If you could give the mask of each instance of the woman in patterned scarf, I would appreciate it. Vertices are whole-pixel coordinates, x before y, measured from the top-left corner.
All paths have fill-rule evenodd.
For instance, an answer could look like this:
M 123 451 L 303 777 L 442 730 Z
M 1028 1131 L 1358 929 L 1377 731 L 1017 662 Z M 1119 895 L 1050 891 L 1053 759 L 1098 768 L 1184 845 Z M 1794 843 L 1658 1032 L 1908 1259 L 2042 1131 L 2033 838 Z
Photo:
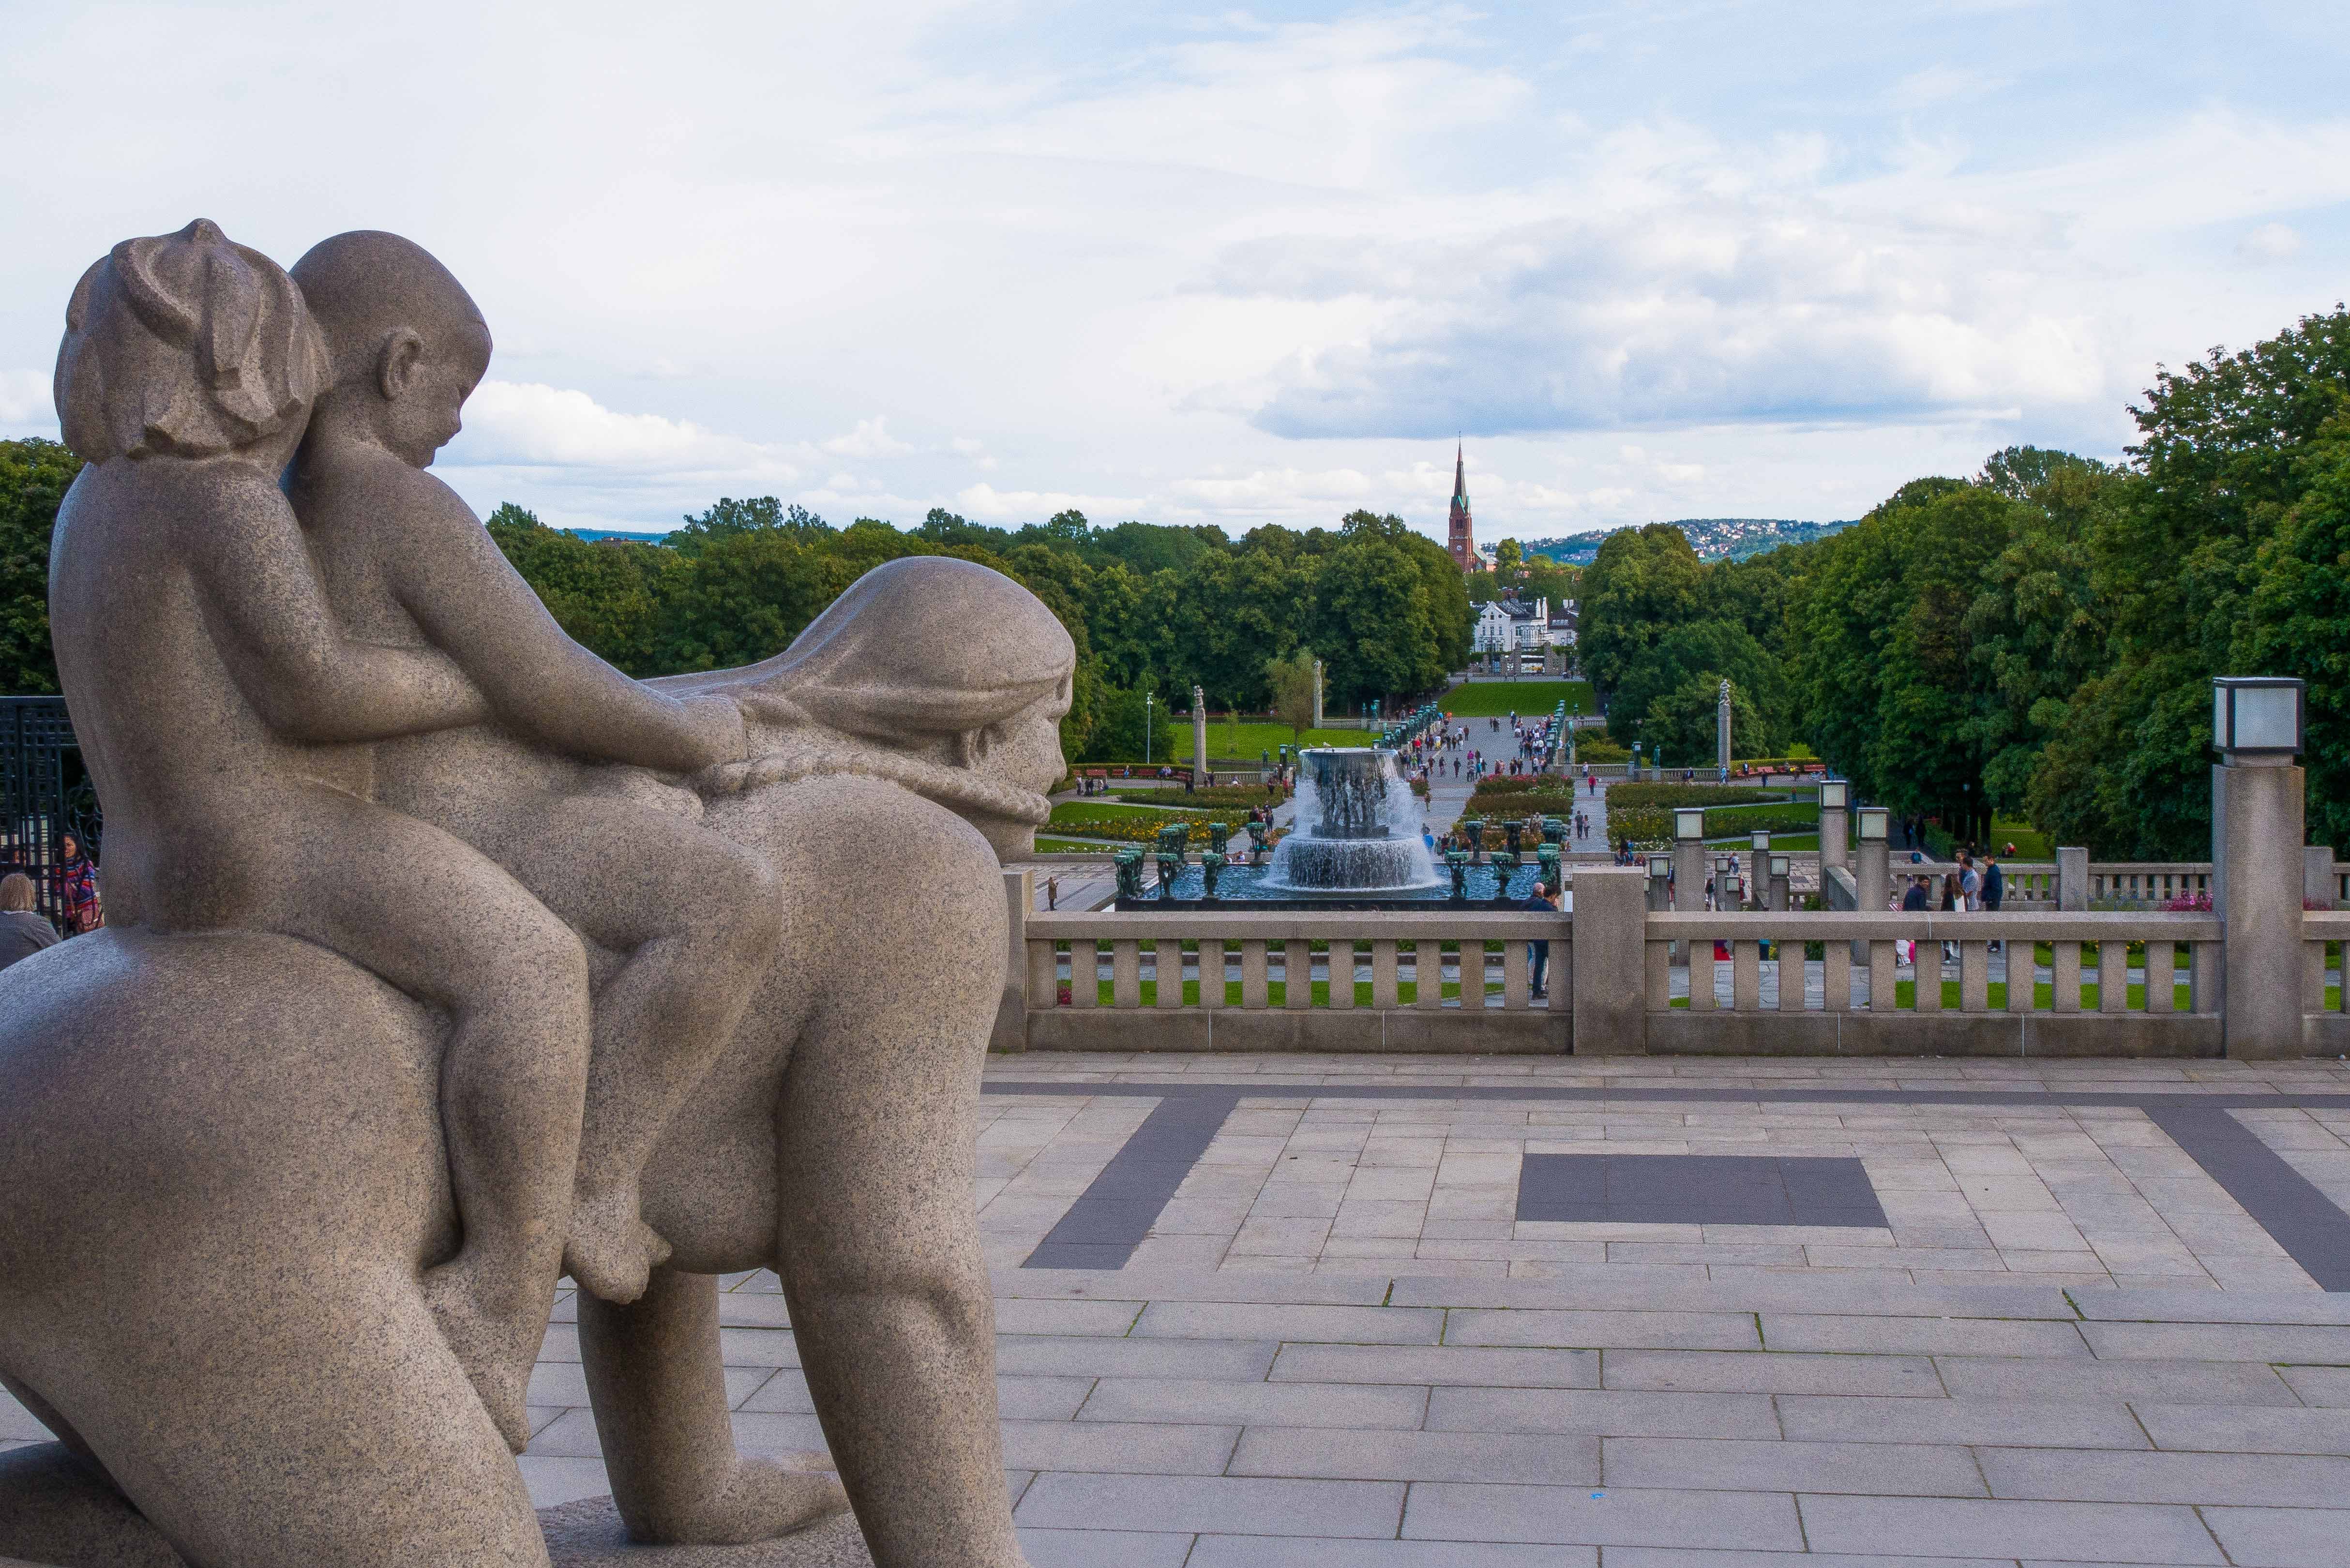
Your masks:
M 78 836 L 69 832 L 60 836 L 61 860 L 50 874 L 57 917 L 68 936 L 88 933 L 101 927 L 104 919 L 94 864 L 82 851 Z

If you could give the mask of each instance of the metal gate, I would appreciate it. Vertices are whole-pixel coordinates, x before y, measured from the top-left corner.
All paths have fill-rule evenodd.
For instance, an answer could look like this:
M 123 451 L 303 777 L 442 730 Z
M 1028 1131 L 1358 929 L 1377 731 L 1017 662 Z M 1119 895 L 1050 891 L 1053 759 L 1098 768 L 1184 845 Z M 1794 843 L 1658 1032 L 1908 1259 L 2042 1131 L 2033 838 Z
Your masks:
M 34 877 L 40 912 L 57 919 L 54 870 L 61 861 L 61 838 L 70 832 L 89 857 L 98 859 L 103 818 L 81 760 L 63 698 L 52 696 L 0 697 L 0 873 L 22 869 Z

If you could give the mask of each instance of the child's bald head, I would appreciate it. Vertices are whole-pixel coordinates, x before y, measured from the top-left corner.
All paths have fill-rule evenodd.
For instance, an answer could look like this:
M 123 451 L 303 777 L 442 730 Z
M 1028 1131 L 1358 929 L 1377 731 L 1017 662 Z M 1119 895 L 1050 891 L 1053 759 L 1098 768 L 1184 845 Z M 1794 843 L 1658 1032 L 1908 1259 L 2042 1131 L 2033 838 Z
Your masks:
M 293 274 L 334 355 L 337 381 L 373 373 L 386 339 L 404 328 L 418 333 L 435 358 L 475 355 L 486 365 L 490 336 L 479 310 L 457 279 L 423 248 L 402 237 L 380 231 L 354 231 L 331 237 L 312 247 L 293 268 Z
M 325 338 L 333 366 L 334 389 L 321 405 L 337 416 L 326 422 L 338 430 L 356 417 L 374 438 L 418 468 L 459 431 L 459 408 L 486 369 L 491 351 L 490 335 L 478 308 L 452 275 L 421 247 L 400 236 L 377 231 L 356 231 L 331 237 L 310 249 L 292 272 Z

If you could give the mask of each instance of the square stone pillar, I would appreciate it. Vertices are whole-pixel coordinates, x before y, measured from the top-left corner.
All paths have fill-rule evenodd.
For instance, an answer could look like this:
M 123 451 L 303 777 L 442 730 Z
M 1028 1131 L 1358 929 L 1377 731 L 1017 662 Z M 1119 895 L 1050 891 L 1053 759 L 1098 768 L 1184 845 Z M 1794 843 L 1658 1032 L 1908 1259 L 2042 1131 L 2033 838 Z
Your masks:
M 2335 909 L 2339 902 L 2338 887 L 2334 871 L 2335 852 L 2331 846 L 2306 846 L 2303 851 L 2303 897 L 2308 906 L 2328 910 Z
M 1889 890 L 1889 846 L 1884 841 L 1865 841 L 1857 846 L 1853 871 L 1857 913 L 1882 913 L 1886 910 Z
M 1850 867 L 1849 834 L 1849 815 L 1846 809 L 1823 808 L 1820 813 L 1819 855 L 1823 872 L 1833 867 Z
M 1577 867 L 1573 882 L 1573 1048 L 1578 1055 L 1647 1054 L 1645 971 L 1645 872 L 1641 867 Z
M 1028 967 L 1024 929 L 1033 908 L 1035 888 L 1030 867 L 1008 867 L 1003 871 L 1008 918 L 1008 940 L 999 1012 L 989 1041 L 991 1051 L 1019 1052 L 1027 1049 L 1026 1026 Z
M 2059 911 L 2086 911 L 2089 894 L 2088 850 L 2085 847 L 2060 847 L 2056 851 L 2056 907 Z
M 1674 908 L 1680 912 L 1702 912 L 1705 908 L 1705 891 L 1709 872 L 1703 837 L 1684 837 L 1678 833 L 1678 821 L 1673 850 Z
M 2305 774 L 2286 757 L 2235 757 L 2213 767 L 2213 904 L 2224 925 L 2221 996 L 2225 1053 L 2233 1059 L 2298 1055 L 2305 1052 L 2303 1008 L 2303 922 Z

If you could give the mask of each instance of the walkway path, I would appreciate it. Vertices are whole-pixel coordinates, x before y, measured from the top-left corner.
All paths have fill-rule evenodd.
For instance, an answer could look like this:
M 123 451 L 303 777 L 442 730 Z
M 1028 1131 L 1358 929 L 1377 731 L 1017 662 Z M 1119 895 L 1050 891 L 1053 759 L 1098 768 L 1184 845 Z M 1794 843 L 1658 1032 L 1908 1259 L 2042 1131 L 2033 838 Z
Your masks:
M 2350 1520 L 2350 1298 L 2325 1293 L 2146 1105 L 2269 1096 L 2230 1118 L 2339 1204 L 2350 1200 L 2350 1072 L 2334 1063 L 1028 1056 L 990 1062 L 973 1189 L 995 1282 L 1007 1484 L 1035 1568 L 1986 1568 L 1991 1563 L 2342 1564 Z M 721 1303 L 738 1440 L 759 1453 L 822 1448 L 777 1282 L 767 1272 L 730 1278 Z M 1022 1267 L 1094 1187 L 1180 1146 L 1186 1173 L 1122 1268 Z M 542 1502 L 606 1490 L 573 1331 L 553 1329 L 533 1386 L 538 1432 L 521 1466 Z M 1657 1206 L 1647 1220 L 1535 1219 L 1577 1202 L 1574 1161 L 1596 1155 L 1621 1171 L 1598 1198 Z M 1757 1186 L 1810 1202 L 1798 1173 L 1858 1185 L 1854 1211 L 1758 1223 Z M 0 1404 L 0 1438 L 33 1435 L 26 1417 Z

